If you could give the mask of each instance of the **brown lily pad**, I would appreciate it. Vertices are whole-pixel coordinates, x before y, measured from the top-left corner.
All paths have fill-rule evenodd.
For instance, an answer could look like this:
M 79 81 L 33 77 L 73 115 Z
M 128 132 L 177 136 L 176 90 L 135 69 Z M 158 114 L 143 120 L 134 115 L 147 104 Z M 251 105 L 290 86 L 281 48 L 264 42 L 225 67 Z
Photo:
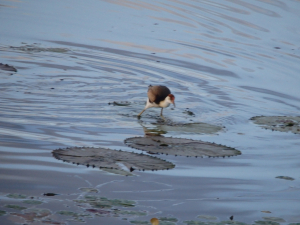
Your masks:
M 4 64 L 0 63 L 0 69 L 3 70 L 13 72 L 17 72 L 17 69 L 14 67 L 10 65 L 6 64 Z
M 201 157 L 205 156 L 212 157 L 220 157 L 241 155 L 240 151 L 233 148 L 213 143 L 205 142 L 198 140 L 193 140 L 181 138 L 177 138 L 158 136 L 149 136 L 145 137 L 139 137 L 129 138 L 124 141 L 129 146 L 137 149 L 146 151 L 152 153 L 156 153 L 174 155 L 197 157 Z
M 259 116 L 255 117 L 252 117 L 251 119 L 254 123 L 259 125 L 266 129 L 267 129 L 284 132 L 292 132 L 296 134 L 300 134 L 300 116 Z
M 152 156 L 130 152 L 107 149 L 103 148 L 81 147 L 72 147 L 65 149 L 58 149 L 53 151 L 53 156 L 57 159 L 72 163 L 79 165 L 83 165 L 95 167 L 108 171 L 122 171 L 118 174 L 127 175 L 134 170 L 160 170 L 171 169 L 175 167 L 172 163 L 166 161 Z M 120 173 L 124 171 L 127 173 Z

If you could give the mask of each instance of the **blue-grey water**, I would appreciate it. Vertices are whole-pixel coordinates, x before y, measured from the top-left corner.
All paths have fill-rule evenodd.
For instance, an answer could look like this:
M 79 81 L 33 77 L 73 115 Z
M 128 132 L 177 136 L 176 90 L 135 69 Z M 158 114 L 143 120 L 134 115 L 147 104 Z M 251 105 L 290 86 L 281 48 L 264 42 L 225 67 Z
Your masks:
M 58 216 L 56 212 L 72 208 L 76 212 L 84 211 L 71 200 L 81 197 L 80 187 L 97 188 L 100 196 L 112 199 L 125 199 L 137 201 L 136 208 L 146 211 L 147 215 L 124 220 L 120 217 L 101 216 L 85 219 L 88 224 L 131 224 L 132 220 L 148 221 L 153 217 L 174 217 L 181 224 L 188 220 L 201 220 L 196 216 L 203 215 L 215 216 L 218 221 L 228 220 L 232 214 L 236 221 L 252 224 L 270 217 L 281 224 L 300 223 L 300 143 L 299 134 L 279 132 L 263 129 L 249 119 L 254 116 L 299 116 L 300 105 L 300 2 L 295 0 L 282 1 L 276 0 L 229 0 L 225 1 L 167 0 L 159 1 L 139 0 L 35 1 L 24 1 L 2 0 L 0 4 L 0 62 L 15 67 L 17 72 L 0 70 L 0 211 L 6 212 L 0 218 L 6 224 L 44 224 L 48 223 L 77 224 L 74 220 Z M 162 84 L 168 86 L 175 96 L 176 109 L 164 108 L 164 115 L 168 120 L 180 123 L 201 122 L 225 127 L 223 131 L 213 134 L 202 134 L 190 132 L 170 131 L 164 135 L 212 142 L 237 148 L 243 155 L 227 158 L 191 158 L 168 156 L 160 157 L 176 164 L 175 168 L 167 171 L 145 172 L 133 172 L 137 176 L 127 177 L 110 174 L 104 171 L 66 163 L 53 159 L 52 150 L 72 146 L 91 146 L 132 151 L 123 143 L 126 138 L 145 135 L 143 127 L 155 128 L 156 117 L 161 109 L 148 109 L 140 120 L 135 116 L 144 108 L 149 84 Z M 51 210 L 50 215 L 31 221 L 13 213 L 25 215 L 27 211 L 9 208 L 6 204 L 23 204 L 6 196 L 12 192 L 42 200 L 44 204 L 33 207 Z M 129 107 L 107 104 L 114 102 L 131 101 Z M 58 197 L 43 197 L 42 193 L 59 193 Z M 295 180 L 277 179 L 278 175 L 290 177 Z M 185 113 L 188 108 L 195 116 Z

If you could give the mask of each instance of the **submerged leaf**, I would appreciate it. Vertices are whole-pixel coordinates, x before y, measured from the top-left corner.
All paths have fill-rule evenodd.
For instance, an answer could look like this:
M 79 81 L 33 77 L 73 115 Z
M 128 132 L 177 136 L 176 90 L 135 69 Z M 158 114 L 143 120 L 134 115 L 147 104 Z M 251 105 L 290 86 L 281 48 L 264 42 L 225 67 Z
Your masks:
M 255 124 L 261 125 L 264 128 L 278 131 L 285 132 L 292 132 L 296 134 L 300 134 L 300 116 L 258 116 L 256 117 L 252 117 L 251 120 L 253 120 Z
M 148 137 L 139 137 L 129 138 L 124 141 L 128 146 L 153 153 L 157 153 L 175 155 L 199 157 L 203 156 L 216 157 L 234 156 L 242 154 L 241 152 L 233 148 L 217 144 L 200 141 L 181 138 L 177 138 L 158 136 L 152 136 Z
M 55 158 L 69 162 L 84 165 L 95 167 L 106 170 L 107 171 L 116 173 L 117 170 L 121 172 L 117 174 L 125 175 L 129 175 L 134 170 L 159 170 L 170 169 L 174 168 L 174 164 L 171 163 L 158 158 L 147 155 L 134 153 L 130 152 L 113 150 L 101 148 L 81 147 L 73 147 L 71 148 L 54 150 L 52 153 Z

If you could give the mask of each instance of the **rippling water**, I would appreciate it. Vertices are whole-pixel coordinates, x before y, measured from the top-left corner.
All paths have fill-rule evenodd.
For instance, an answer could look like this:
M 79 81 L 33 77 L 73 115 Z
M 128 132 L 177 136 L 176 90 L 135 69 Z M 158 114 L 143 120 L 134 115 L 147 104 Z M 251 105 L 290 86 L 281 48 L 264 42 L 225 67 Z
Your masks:
M 155 217 L 173 216 L 181 221 L 192 220 L 202 214 L 215 216 L 220 220 L 226 220 L 233 214 L 238 221 L 252 223 L 266 216 L 279 217 L 290 223 L 300 221 L 299 176 L 299 135 L 264 130 L 249 121 L 251 117 L 259 115 L 299 115 L 300 103 L 300 51 L 299 41 L 300 33 L 300 1 L 244 1 L 240 0 L 214 1 L 170 1 L 91 0 L 86 2 L 60 1 L 4 1 L 0 4 L 2 27 L 0 34 L 0 62 L 16 67 L 17 72 L 0 70 L 0 158 L 1 162 L 0 207 L 5 210 L 6 193 L 17 193 L 38 196 L 45 192 L 61 193 L 60 201 L 68 202 L 67 194 L 76 195 L 82 186 L 98 187 L 102 196 L 136 200 L 151 213 L 140 220 Z M 190 159 L 161 156 L 176 165 L 174 170 L 160 172 L 138 172 L 136 177 L 118 177 L 95 169 L 80 167 L 58 161 L 52 157 L 51 151 L 57 148 L 72 146 L 99 146 L 132 151 L 122 143 L 125 138 L 144 135 L 143 127 L 155 128 L 160 109 L 147 110 L 139 121 L 135 116 L 144 108 L 147 87 L 151 84 L 163 84 L 168 86 L 176 98 L 176 109 L 164 109 L 164 115 L 168 120 L 179 123 L 198 122 L 224 126 L 224 130 L 214 135 L 171 131 L 165 136 L 183 137 L 213 142 L 237 148 L 242 152 L 241 156 L 225 159 Z M 124 225 L 124 221 L 113 218 L 94 217 L 90 224 L 106 221 Z M 131 106 L 118 106 L 108 103 L 129 101 Z M 17 223 L 11 216 L 5 216 L 6 224 Z M 293 181 L 274 178 L 278 176 L 294 177 Z M 54 211 L 65 207 L 59 204 L 53 208 L 49 207 Z M 191 111 L 194 115 L 187 114 L 186 110 Z M 268 215 L 260 211 L 271 211 Z

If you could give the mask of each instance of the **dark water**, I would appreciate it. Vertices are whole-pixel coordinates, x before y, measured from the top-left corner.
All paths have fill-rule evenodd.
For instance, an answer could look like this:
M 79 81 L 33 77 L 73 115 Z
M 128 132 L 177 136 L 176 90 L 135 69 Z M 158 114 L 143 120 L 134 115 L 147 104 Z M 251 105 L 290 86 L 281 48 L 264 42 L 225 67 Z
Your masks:
M 72 200 L 84 198 L 85 193 L 79 188 L 86 187 L 98 189 L 98 195 L 112 199 L 123 199 L 134 200 L 138 204 L 133 209 L 147 211 L 147 216 L 119 217 L 110 216 L 83 218 L 90 224 L 130 224 L 134 220 L 148 221 L 153 217 L 172 217 L 178 219 L 177 225 L 189 220 L 200 220 L 197 215 L 209 215 L 217 218 L 215 222 L 227 220 L 233 214 L 236 221 L 252 224 L 256 221 L 263 221 L 265 217 L 278 217 L 276 221 L 282 224 L 300 222 L 299 134 L 266 131 L 248 120 L 256 115 L 299 115 L 300 103 L 300 59 L 299 47 L 300 27 L 300 3 L 296 1 L 162 1 L 90 1 L 85 2 L 61 1 L 26 2 L 4 1 L 0 4 L 1 29 L 0 34 L 0 62 L 16 67 L 17 72 L 0 70 L 0 168 L 0 210 L 7 212 L 0 218 L 7 224 L 23 223 L 32 224 L 45 223 L 46 218 L 63 223 L 76 224 L 73 217 L 58 216 L 58 210 L 70 210 L 78 213 L 86 211 Z M 163 84 L 168 86 L 176 98 L 176 109 L 164 109 L 164 115 L 168 120 L 180 123 L 201 122 L 225 127 L 223 131 L 213 134 L 202 134 L 191 132 L 167 131 L 165 135 L 214 142 L 236 148 L 242 152 L 240 156 L 229 158 L 189 158 L 170 156 L 160 156 L 176 165 L 171 171 L 134 172 L 136 176 L 130 177 L 117 176 L 95 169 L 64 163 L 53 158 L 51 153 L 53 149 L 71 146 L 91 146 L 132 151 L 124 143 L 124 139 L 135 136 L 143 136 L 145 127 L 151 129 L 155 128 L 160 109 L 147 110 L 139 121 L 135 116 L 144 108 L 148 84 Z M 49 215 L 34 221 L 22 220 L 12 213 L 17 212 L 24 215 L 27 211 L 8 208 L 7 204 L 25 205 L 21 201 L 6 197 L 10 193 L 18 193 L 41 200 L 44 204 L 30 207 L 50 210 Z M 110 102 L 130 101 L 130 106 L 115 106 Z M 41 194 L 54 192 L 61 195 L 47 198 Z M 295 180 L 281 179 L 277 176 L 291 177 Z M 192 111 L 193 115 L 187 114 L 186 110 Z

